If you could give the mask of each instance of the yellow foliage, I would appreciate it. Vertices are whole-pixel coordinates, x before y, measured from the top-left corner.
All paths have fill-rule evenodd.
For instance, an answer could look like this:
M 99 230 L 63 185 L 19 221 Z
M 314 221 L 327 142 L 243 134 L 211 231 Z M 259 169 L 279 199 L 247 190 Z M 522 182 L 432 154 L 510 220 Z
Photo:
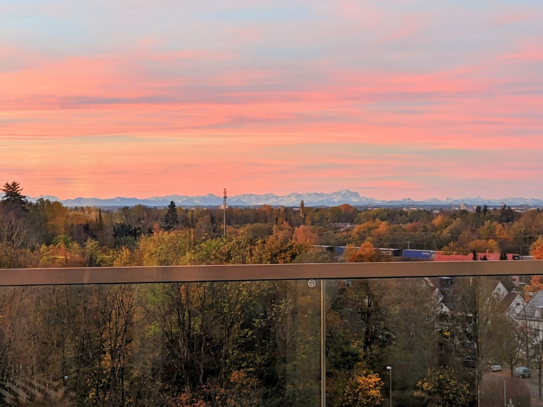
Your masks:
M 497 236 L 504 240 L 512 241 L 512 239 L 507 231 L 503 225 L 499 224 L 496 227 L 496 236 Z
M 471 251 L 475 250 L 478 253 L 484 253 L 488 251 L 490 253 L 500 253 L 500 248 L 498 242 L 492 239 L 490 240 L 483 240 L 479 239 L 473 241 L 469 243 L 468 248 Z
M 351 232 L 352 236 L 356 238 L 361 238 L 359 237 L 378 228 L 382 221 L 379 220 L 375 221 L 371 220 L 356 226 Z
M 426 398 L 430 400 L 430 405 L 438 407 L 459 407 L 465 405 L 468 399 L 469 389 L 467 382 L 459 381 L 456 377 L 457 373 L 454 369 L 446 367 L 439 368 L 433 368 L 429 369 L 425 377 L 417 384 L 418 396 Z
M 155 266 L 178 265 L 187 264 L 187 253 L 190 249 L 192 243 L 188 231 L 174 231 L 168 232 L 162 231 L 158 231 L 150 235 L 141 237 L 137 254 L 141 259 L 142 266 Z
M 498 225 L 498 223 L 496 222 L 486 221 L 483 227 L 480 228 L 479 233 L 483 238 L 488 238 L 496 235 L 496 229 Z
M 137 264 L 135 257 L 136 257 L 130 250 L 125 247 L 123 247 L 120 251 L 116 253 L 114 258 L 113 265 L 115 267 L 122 267 L 138 265 Z
M 439 214 L 431 223 L 435 226 L 436 230 L 440 231 L 448 227 L 452 222 L 452 220 L 448 217 L 447 217 L 442 214 Z
M 368 374 L 357 375 L 352 378 L 348 383 L 345 389 L 343 407 L 350 407 L 376 406 L 381 404 L 383 400 L 383 396 L 381 390 L 383 386 L 383 382 L 379 375 L 374 373 L 366 373 Z

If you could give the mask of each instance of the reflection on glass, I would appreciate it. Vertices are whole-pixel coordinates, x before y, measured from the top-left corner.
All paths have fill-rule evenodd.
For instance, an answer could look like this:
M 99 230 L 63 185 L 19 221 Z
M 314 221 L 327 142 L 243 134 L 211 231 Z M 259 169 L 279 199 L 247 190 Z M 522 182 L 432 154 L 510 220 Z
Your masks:
M 526 305 L 523 289 L 514 284 L 519 280 L 506 277 L 425 278 L 358 280 L 328 282 L 327 292 L 331 306 L 327 309 L 328 405 L 349 407 L 377 405 L 410 406 L 508 406 L 530 406 L 531 396 L 537 396 L 538 384 L 533 381 L 541 367 L 542 336 L 538 325 L 543 326 L 543 315 L 539 323 L 534 320 L 540 306 L 543 310 L 543 291 L 541 291 L 541 304 L 537 306 L 539 293 Z M 533 373 L 514 374 L 519 366 L 521 372 Z
M 306 281 L 287 282 L 213 283 L 36 287 L 0 288 L 0 405 L 103 406 L 231 406 L 284 405 L 295 406 L 318 405 L 320 401 L 320 294 L 318 287 L 309 287 Z
M 0 406 L 55 406 L 296 407 L 321 405 L 321 326 L 325 326 L 326 380 L 326 406 L 335 407 L 384 406 L 459 406 L 531 406 L 540 398 L 543 354 L 543 294 L 535 284 L 521 290 L 518 279 L 505 277 L 326 280 L 325 320 L 321 319 L 320 281 L 282 281 L 28 287 L 0 287 Z

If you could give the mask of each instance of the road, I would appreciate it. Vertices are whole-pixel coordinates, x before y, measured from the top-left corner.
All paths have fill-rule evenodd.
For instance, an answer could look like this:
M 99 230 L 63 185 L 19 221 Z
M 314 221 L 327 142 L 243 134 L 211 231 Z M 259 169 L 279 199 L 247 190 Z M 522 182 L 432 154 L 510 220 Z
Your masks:
M 532 399 L 531 403 L 532 407 L 543 407 L 543 401 L 539 399 L 539 393 L 538 378 L 536 374 L 535 377 L 533 376 L 529 379 L 517 379 L 520 380 L 525 380 L 531 395 Z M 503 372 L 489 373 L 489 376 L 506 378 L 510 378 L 510 371 L 501 371 Z M 543 388 L 542 391 L 543 393 Z
M 533 378 L 528 379 L 528 387 L 530 391 L 532 398 L 532 406 L 543 406 L 543 402 L 539 398 L 539 391 L 538 378 L 536 374 L 536 377 L 531 377 Z M 542 391 L 543 393 L 543 388 Z

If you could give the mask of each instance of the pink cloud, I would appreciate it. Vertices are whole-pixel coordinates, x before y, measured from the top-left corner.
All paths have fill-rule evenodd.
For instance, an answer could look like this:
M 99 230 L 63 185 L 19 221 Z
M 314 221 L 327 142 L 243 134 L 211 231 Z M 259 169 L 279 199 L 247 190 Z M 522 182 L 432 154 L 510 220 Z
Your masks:
M 410 197 L 478 193 L 481 187 L 469 180 L 507 181 L 507 190 L 515 191 L 517 179 L 535 185 L 525 191 L 543 194 L 540 185 L 543 121 L 540 113 L 543 96 L 536 86 L 543 80 L 532 64 L 543 59 L 535 38 L 527 38 L 479 57 L 445 63 L 448 53 L 470 50 L 443 49 L 408 53 L 420 42 L 429 48 L 433 41 L 420 41 L 436 13 L 406 18 L 398 29 L 399 16 L 391 15 L 391 24 L 377 5 L 365 7 L 341 0 L 330 21 L 301 20 L 281 49 L 265 49 L 282 30 L 289 33 L 289 25 L 274 27 L 272 23 L 231 25 L 222 32 L 226 39 L 217 48 L 176 47 L 159 37 L 136 38 L 132 47 L 89 54 L 54 56 L 12 47 L 0 47 L 0 59 L 9 69 L 0 70 L 0 148 L 8 152 L 0 165 L 1 176 L 21 180 L 31 195 L 50 193 L 65 197 L 135 195 L 142 197 L 170 193 L 196 194 L 219 191 L 225 185 L 237 192 L 329 191 L 354 186 L 379 197 L 396 198 L 409 192 Z M 389 60 L 380 54 L 396 41 L 407 39 L 403 53 Z M 289 56 L 298 49 L 294 46 L 308 46 L 308 57 Z M 338 38 L 354 39 L 351 48 L 342 49 Z M 322 42 L 329 48 L 312 50 L 310 45 Z M 319 2 L 320 11 L 330 7 Z

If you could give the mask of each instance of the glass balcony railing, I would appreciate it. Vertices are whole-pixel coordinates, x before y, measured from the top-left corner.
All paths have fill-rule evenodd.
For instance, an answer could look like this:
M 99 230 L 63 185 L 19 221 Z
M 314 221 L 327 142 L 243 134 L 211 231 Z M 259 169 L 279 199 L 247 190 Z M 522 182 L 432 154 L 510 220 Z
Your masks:
M 173 406 L 177 407 L 322 406 L 345 407 L 372 406 L 539 406 L 543 356 L 543 280 L 543 262 L 506 262 L 426 263 L 373 263 L 171 267 L 1 270 L 0 275 L 0 406 Z

